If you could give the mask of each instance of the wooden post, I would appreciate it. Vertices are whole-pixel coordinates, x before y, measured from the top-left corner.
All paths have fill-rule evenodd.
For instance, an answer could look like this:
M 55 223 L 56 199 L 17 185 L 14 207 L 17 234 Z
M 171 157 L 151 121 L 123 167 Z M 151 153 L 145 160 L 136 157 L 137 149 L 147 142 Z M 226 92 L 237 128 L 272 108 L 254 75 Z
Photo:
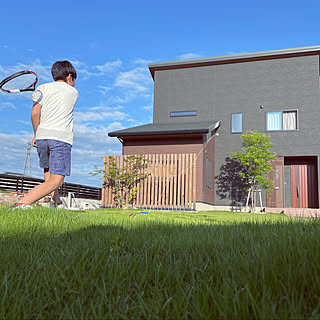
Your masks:
M 192 207 L 192 180 L 193 160 L 192 158 L 193 154 L 189 154 L 190 161 L 189 163 L 188 170 L 188 174 L 189 178 L 188 179 L 189 183 L 188 190 L 188 209 L 191 209 Z
M 154 198 L 154 206 L 157 207 L 158 207 L 158 195 L 159 189 L 158 185 L 159 179 L 159 156 L 160 155 L 156 154 L 155 161 L 155 175 Z
M 173 168 L 174 172 L 173 181 L 173 193 L 174 191 L 173 200 L 173 205 L 176 209 L 177 207 L 177 177 L 178 179 L 177 175 L 178 165 L 177 167 L 178 161 L 178 157 L 176 153 L 174 156 L 174 163 Z
M 151 207 L 154 208 L 155 198 L 155 174 L 156 176 L 155 169 L 155 164 L 156 158 L 154 153 L 152 156 L 152 168 L 151 185 Z
M 194 158 L 193 163 L 193 209 L 196 210 L 196 167 L 197 169 L 196 164 L 196 154 L 193 154 L 193 160 Z
M 181 210 L 181 203 L 182 199 L 181 192 L 181 188 L 182 172 L 182 156 L 183 155 L 179 154 L 178 161 L 178 184 L 177 201 L 177 206 L 178 208 L 178 205 Z
M 102 196 L 101 203 L 102 207 L 105 207 L 106 206 L 105 201 L 106 203 L 106 199 L 107 189 L 105 183 L 106 177 L 105 179 L 106 165 L 106 161 L 107 157 L 105 155 L 103 158 L 103 169 L 102 186 Z
M 182 163 L 181 180 L 181 204 L 185 209 L 185 154 L 182 154 Z
M 136 181 L 135 180 L 133 188 L 134 187 L 137 188 L 137 192 L 135 197 L 132 202 L 133 207 L 137 207 L 139 206 L 140 198 L 140 182 Z M 137 155 L 133 155 L 136 157 L 137 157 Z M 139 171 L 138 173 L 140 173 Z
M 147 201 L 147 189 L 149 177 L 147 176 L 144 180 L 143 197 L 143 207 L 146 207 L 148 202 Z M 143 173 L 149 173 L 149 156 L 151 155 L 144 155 L 146 161 L 144 163 Z
M 190 171 L 189 164 L 189 158 L 190 154 L 186 154 L 185 173 L 185 203 L 184 201 L 185 208 L 189 208 L 189 175 L 189 169 Z
M 170 157 L 170 161 L 169 166 L 170 164 L 169 177 L 169 182 L 170 188 L 169 192 L 170 196 L 169 203 L 169 208 L 171 208 L 172 210 L 173 206 L 172 200 L 173 198 L 173 173 L 174 175 L 173 166 L 173 154 L 171 154 Z
M 162 209 L 162 201 L 163 197 L 162 190 L 163 188 L 162 183 L 163 165 L 162 159 L 163 155 L 161 154 L 160 153 L 159 160 L 159 181 L 158 198 L 158 207 L 159 205 Z

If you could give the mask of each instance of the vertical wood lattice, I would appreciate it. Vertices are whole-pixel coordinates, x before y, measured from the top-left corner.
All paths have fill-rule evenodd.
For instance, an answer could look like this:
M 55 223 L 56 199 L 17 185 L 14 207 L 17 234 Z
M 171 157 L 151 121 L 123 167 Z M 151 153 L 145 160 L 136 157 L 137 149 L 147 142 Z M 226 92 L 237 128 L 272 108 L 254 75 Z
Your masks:
M 143 171 L 149 174 L 145 179 L 141 180 L 136 183 L 137 193 L 132 203 L 134 207 L 139 208 L 174 210 L 196 210 L 196 153 L 189 153 L 187 154 L 148 154 L 143 156 L 146 161 L 146 165 Z M 116 207 L 116 202 L 114 198 L 114 191 L 111 187 L 106 185 L 106 178 L 104 178 L 102 193 L 102 207 Z M 124 163 L 124 159 L 129 156 L 124 155 L 120 156 L 104 156 L 104 169 L 106 173 L 109 167 L 110 157 L 114 158 L 118 168 L 122 168 Z

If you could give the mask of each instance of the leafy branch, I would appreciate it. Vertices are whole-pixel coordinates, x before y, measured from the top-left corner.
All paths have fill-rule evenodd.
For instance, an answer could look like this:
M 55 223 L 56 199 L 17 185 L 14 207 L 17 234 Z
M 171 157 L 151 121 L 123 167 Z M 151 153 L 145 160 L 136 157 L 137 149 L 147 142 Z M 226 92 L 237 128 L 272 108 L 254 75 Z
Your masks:
M 108 161 L 104 163 L 106 169 L 99 169 L 95 166 L 95 172 L 90 173 L 95 176 L 98 175 L 103 174 L 103 186 L 111 188 L 114 196 L 114 199 L 118 207 L 121 208 L 130 206 L 133 202 L 137 195 L 138 188 L 137 187 L 138 182 L 143 180 L 151 174 L 147 172 L 147 164 L 149 160 L 145 159 L 143 155 L 137 156 L 131 155 L 129 156 L 124 156 L 122 166 L 117 165 L 115 158 L 112 156 L 108 156 Z

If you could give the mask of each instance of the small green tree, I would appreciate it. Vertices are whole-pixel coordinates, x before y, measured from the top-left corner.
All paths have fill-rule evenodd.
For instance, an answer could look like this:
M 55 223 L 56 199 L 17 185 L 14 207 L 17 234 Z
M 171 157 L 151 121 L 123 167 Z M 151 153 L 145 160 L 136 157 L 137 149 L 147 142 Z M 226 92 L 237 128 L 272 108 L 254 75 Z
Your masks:
M 270 139 L 270 135 L 265 135 L 255 130 L 253 131 L 248 131 L 241 136 L 242 142 L 242 151 L 235 152 L 230 156 L 232 157 L 245 166 L 246 170 L 240 174 L 246 181 L 247 185 L 247 189 L 251 190 L 254 196 L 259 188 L 266 189 L 269 193 L 274 182 L 266 177 L 267 172 L 273 171 L 271 164 L 271 161 L 276 159 L 276 153 L 270 151 L 272 144 Z M 253 198 L 251 202 L 253 212 L 255 212 L 255 202 Z
M 112 191 L 114 195 L 114 199 L 116 203 L 119 208 L 127 207 L 132 204 L 134 199 L 136 198 L 137 190 L 137 183 L 150 175 L 146 172 L 147 164 L 148 160 L 143 157 L 143 155 L 137 156 L 131 155 L 123 158 L 123 163 L 122 168 L 118 166 L 114 157 L 110 156 L 108 157 L 108 161 L 104 164 L 107 170 L 99 169 L 95 165 L 95 172 L 89 173 L 95 176 L 103 173 L 103 183 L 104 187 L 111 187 Z

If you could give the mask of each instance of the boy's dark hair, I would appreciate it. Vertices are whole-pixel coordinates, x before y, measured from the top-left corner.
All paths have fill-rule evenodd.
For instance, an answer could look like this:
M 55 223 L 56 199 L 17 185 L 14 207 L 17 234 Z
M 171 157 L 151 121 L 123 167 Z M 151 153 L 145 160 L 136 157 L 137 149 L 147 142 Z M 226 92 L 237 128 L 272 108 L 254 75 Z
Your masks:
M 65 60 L 63 61 L 58 61 L 53 64 L 51 69 L 51 73 L 55 81 L 60 80 L 62 80 L 66 82 L 67 80 L 68 75 L 71 74 L 73 80 L 75 80 L 77 77 L 77 73 L 75 69 L 71 63 L 69 61 Z

